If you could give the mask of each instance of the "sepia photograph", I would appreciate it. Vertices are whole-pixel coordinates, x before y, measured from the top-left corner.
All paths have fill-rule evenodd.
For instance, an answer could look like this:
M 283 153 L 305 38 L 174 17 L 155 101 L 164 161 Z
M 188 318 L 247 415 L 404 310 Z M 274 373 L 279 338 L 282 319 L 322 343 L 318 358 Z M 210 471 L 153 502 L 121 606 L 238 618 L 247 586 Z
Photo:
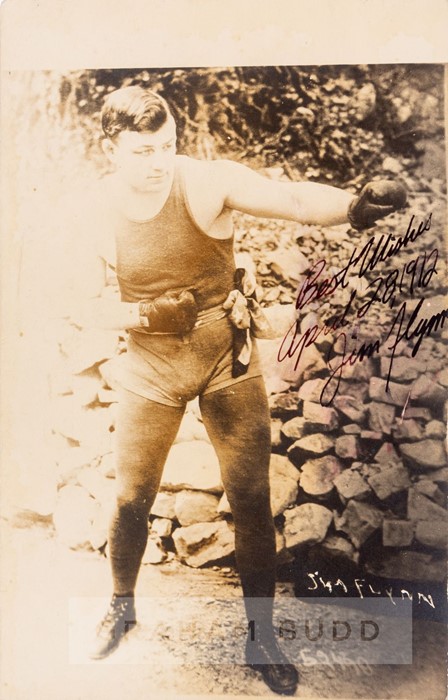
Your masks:
M 190 65 L 179 60 L 175 66 L 148 64 L 24 68 L 2 71 L 2 229 L 2 484 L 2 696 L 5 700 L 111 698 L 278 697 L 443 700 L 446 696 L 447 401 L 448 385 L 446 66 L 439 62 L 347 62 Z

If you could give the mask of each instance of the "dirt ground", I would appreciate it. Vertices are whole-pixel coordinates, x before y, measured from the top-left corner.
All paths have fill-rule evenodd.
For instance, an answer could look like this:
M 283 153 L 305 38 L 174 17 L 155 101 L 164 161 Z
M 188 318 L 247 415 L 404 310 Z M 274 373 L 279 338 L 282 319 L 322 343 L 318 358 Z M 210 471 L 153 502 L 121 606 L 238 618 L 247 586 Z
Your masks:
M 107 660 L 89 663 L 85 647 L 109 598 L 110 586 L 108 561 L 97 553 L 69 551 L 55 539 L 50 529 L 38 526 L 19 529 L 3 524 L 3 623 L 2 700 L 139 700 L 145 698 L 257 697 L 276 696 L 265 685 L 257 673 L 241 664 L 220 663 L 225 656 L 225 644 L 207 644 L 208 663 L 191 663 L 173 664 L 179 645 L 173 631 L 179 623 L 179 610 L 190 611 L 189 602 L 198 597 L 239 600 L 241 594 L 234 571 L 194 570 L 174 562 L 157 566 L 143 566 L 137 590 L 139 625 Z M 439 623 L 415 620 L 413 626 L 413 665 L 332 665 L 307 662 L 298 666 L 301 679 L 296 698 L 353 698 L 443 700 L 446 696 L 445 659 L 445 627 Z M 150 632 L 156 616 L 166 631 L 156 639 Z M 223 618 L 220 606 L 211 604 L 208 614 L 212 623 L 215 617 Z M 289 584 L 278 584 L 279 597 L 293 595 Z M 229 644 L 243 644 L 230 638 Z M 150 599 L 158 600 L 151 608 Z

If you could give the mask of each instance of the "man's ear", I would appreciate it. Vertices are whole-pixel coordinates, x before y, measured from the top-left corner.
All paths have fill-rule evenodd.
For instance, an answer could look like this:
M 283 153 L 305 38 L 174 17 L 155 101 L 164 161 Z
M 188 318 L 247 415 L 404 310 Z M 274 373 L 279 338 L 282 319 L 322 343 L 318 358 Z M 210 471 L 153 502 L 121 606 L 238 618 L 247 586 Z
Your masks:
M 116 147 L 114 143 L 108 138 L 104 138 L 101 143 L 102 149 L 105 154 L 107 157 L 111 162 L 115 162 L 115 155 Z

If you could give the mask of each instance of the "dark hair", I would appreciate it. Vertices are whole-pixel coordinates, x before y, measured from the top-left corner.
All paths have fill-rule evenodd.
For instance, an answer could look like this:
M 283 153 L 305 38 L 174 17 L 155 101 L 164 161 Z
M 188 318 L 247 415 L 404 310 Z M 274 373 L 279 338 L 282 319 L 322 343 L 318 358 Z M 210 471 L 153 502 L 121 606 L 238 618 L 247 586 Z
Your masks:
M 161 96 L 150 90 L 137 86 L 131 86 L 116 90 L 106 97 L 101 114 L 102 128 L 106 137 L 113 139 L 122 131 L 127 130 L 141 132 L 156 132 L 164 125 L 171 114 L 167 103 Z

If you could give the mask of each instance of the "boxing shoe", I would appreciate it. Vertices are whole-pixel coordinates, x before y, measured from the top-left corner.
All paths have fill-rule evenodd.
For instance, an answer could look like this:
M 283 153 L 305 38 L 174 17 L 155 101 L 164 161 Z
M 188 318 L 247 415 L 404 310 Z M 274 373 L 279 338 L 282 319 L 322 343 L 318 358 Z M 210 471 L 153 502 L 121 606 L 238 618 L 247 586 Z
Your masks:
M 299 675 L 297 669 L 289 661 L 280 649 L 273 633 L 273 631 L 264 635 L 260 633 L 253 636 L 250 632 L 246 642 L 246 663 L 254 670 L 261 673 L 264 681 L 268 686 L 272 690 L 278 694 L 287 695 L 294 695 L 296 691 L 299 681 Z
M 118 596 L 114 594 L 111 600 L 108 610 L 96 629 L 96 635 L 92 646 L 89 652 L 89 657 L 96 660 L 104 658 L 114 651 L 118 646 L 121 640 L 136 624 L 136 617 L 134 597 L 129 595 L 125 596 Z

